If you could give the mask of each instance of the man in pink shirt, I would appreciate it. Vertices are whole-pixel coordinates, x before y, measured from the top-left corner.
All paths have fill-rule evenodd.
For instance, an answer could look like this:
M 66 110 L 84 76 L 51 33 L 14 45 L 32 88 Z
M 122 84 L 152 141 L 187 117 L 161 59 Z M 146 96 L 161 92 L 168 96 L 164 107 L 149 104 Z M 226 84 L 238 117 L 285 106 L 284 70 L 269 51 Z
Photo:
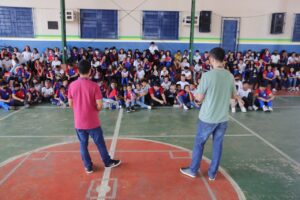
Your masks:
M 78 67 L 80 78 L 72 83 L 69 88 L 68 94 L 69 104 L 71 108 L 73 108 L 74 115 L 75 127 L 80 144 L 80 151 L 84 166 L 87 173 L 93 173 L 93 165 L 88 149 L 88 140 L 90 135 L 92 137 L 96 145 L 104 163 L 105 167 L 113 168 L 121 164 L 121 160 L 113 160 L 109 155 L 105 143 L 102 130 L 100 124 L 98 116 L 98 112 L 102 109 L 102 97 L 100 89 L 96 83 L 92 82 L 89 78 L 91 71 L 91 67 L 89 62 L 85 60 L 79 61 Z

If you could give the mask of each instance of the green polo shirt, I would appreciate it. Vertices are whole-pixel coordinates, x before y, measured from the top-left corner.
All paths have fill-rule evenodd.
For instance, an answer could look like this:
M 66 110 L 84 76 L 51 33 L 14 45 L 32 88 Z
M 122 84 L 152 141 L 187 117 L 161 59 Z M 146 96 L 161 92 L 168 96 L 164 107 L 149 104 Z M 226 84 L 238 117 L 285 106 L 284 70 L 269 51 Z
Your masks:
M 210 71 L 205 73 L 204 73 L 202 77 L 199 85 L 196 92 L 205 95 L 205 97 L 200 110 L 199 119 L 204 122 L 209 123 L 219 123 L 224 122 L 229 120 L 229 109 L 230 101 L 232 94 L 236 93 L 236 89 L 234 83 L 234 78 L 232 74 L 228 71 L 224 69 L 214 69 Z

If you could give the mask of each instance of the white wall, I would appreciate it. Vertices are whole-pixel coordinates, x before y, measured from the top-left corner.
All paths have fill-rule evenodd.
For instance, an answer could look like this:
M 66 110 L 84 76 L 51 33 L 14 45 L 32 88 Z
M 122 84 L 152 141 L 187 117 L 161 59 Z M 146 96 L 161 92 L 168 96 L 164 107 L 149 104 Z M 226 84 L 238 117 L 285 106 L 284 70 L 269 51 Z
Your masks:
M 196 0 L 196 14 L 199 15 L 200 10 L 210 10 L 213 12 L 211 29 L 211 33 L 199 33 L 198 27 L 195 27 L 195 37 L 206 38 L 219 38 L 221 33 L 221 17 L 241 17 L 241 24 L 240 37 L 243 38 L 291 38 L 294 24 L 294 13 L 300 13 L 300 0 Z M 191 0 L 122 0 L 66 0 L 66 9 L 70 9 L 77 10 L 77 17 L 79 17 L 79 12 L 80 8 L 84 9 L 115 9 L 119 10 L 119 36 L 136 36 L 140 37 L 142 34 L 142 10 L 161 10 L 180 11 L 180 37 L 189 37 L 189 27 L 182 24 L 181 21 L 183 16 L 189 15 Z M 0 6 L 32 7 L 34 10 L 35 35 L 59 35 L 61 30 L 47 30 L 47 21 L 58 21 L 60 27 L 60 13 L 59 8 L 60 4 L 60 0 L 54 0 L 50 1 L 46 0 L 0 0 Z M 283 34 L 270 35 L 271 12 L 286 12 L 286 22 Z M 80 30 L 79 19 L 75 22 L 67 22 L 67 35 L 80 36 Z M 131 12 L 129 16 L 125 16 L 127 12 Z M 136 11 L 132 11 L 135 7 Z

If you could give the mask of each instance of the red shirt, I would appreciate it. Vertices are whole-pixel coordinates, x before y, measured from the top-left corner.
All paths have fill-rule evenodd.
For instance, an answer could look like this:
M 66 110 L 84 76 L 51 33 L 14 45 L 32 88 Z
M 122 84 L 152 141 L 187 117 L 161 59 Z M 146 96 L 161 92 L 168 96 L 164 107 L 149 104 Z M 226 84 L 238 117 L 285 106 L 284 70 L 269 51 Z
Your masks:
M 73 82 L 70 86 L 68 92 L 68 98 L 73 100 L 73 107 L 75 126 L 76 129 L 91 129 L 95 128 L 100 127 L 100 121 L 98 117 L 98 112 L 97 108 L 96 101 L 102 99 L 102 94 L 101 94 L 99 86 L 95 83 L 88 79 L 84 78 L 79 78 L 79 79 Z
M 156 96 L 158 96 L 154 94 L 157 94 L 159 91 L 159 94 L 163 94 L 164 92 L 163 88 L 162 87 L 158 88 L 160 89 L 156 91 L 155 92 L 154 87 L 152 87 L 149 89 L 149 93 L 150 95 L 153 94 Z

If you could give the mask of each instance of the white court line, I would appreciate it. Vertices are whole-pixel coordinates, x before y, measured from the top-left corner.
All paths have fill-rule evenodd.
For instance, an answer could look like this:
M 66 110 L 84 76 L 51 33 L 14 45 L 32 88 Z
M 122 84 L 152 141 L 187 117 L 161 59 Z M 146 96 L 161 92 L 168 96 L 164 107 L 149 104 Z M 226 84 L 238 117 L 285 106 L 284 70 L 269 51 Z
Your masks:
M 264 138 L 254 131 L 249 128 L 241 122 L 234 118 L 235 117 L 229 116 L 231 120 L 232 120 L 248 131 L 252 134 L 258 138 L 264 143 L 278 153 L 282 156 L 287 160 L 291 163 L 289 164 L 295 165 L 298 170 L 300 170 L 300 163 L 299 163 L 295 160 L 286 154 L 278 148 L 272 144 Z
M 71 135 L 0 135 L 0 138 L 77 138 L 77 136 Z M 194 135 L 161 135 L 157 136 L 153 135 L 122 135 L 123 138 L 193 138 L 196 136 Z M 253 137 L 253 134 L 225 134 L 226 137 Z M 113 138 L 111 137 L 104 137 L 107 139 Z
M 199 169 L 200 178 L 204 184 L 212 200 L 217 200 L 216 196 L 215 195 L 211 189 L 207 181 L 204 177 L 200 170 Z
M 10 114 L 7 115 L 1 118 L 0 117 L 0 121 L 1 121 L 8 118 L 9 117 L 15 114 L 16 114 L 21 111 L 25 109 L 25 107 L 24 107 L 20 108 L 20 109 L 10 113 Z
M 21 160 L 10 172 L 6 174 L 7 175 L 3 177 L 0 181 L 0 186 L 13 174 L 17 171 L 17 169 L 21 167 L 22 165 L 27 159 L 30 155 L 30 154 L 28 155 Z
M 116 124 L 114 131 L 114 133 L 111 144 L 110 149 L 110 154 L 111 158 L 114 158 L 114 156 L 116 148 L 117 142 L 119 135 L 120 127 L 123 114 L 123 109 L 120 109 L 119 112 Z M 107 188 L 109 185 L 109 180 L 111 172 L 111 168 L 105 168 L 102 178 L 101 185 L 99 186 L 100 188 L 98 195 L 98 199 L 105 199 L 107 191 L 104 189 Z

